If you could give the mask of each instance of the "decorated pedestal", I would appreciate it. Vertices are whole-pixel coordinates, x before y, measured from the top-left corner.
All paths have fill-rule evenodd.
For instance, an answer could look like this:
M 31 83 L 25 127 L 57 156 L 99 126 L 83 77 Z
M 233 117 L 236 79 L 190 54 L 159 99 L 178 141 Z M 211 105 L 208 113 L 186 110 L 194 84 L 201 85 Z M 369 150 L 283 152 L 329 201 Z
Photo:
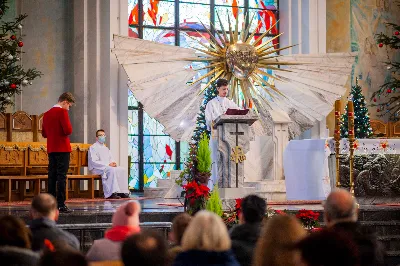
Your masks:
M 387 202 L 391 199 L 397 202 L 400 197 L 400 139 L 357 139 L 354 143 L 354 190 L 355 196 L 365 198 L 362 200 L 378 202 L 382 201 Z M 347 139 L 340 140 L 340 158 L 339 165 L 340 183 L 342 187 L 349 187 L 350 174 L 349 161 L 349 151 L 350 145 Z M 329 161 L 330 175 L 332 176 L 336 168 L 333 162 L 335 156 L 331 155 Z M 327 146 L 334 154 L 333 142 L 330 140 Z
M 228 201 L 233 203 L 234 199 L 243 197 L 247 195 L 255 192 L 255 188 L 248 188 L 244 187 L 244 162 L 246 159 L 246 154 L 250 148 L 250 141 L 249 130 L 251 125 L 257 120 L 257 116 L 252 114 L 245 115 L 222 115 L 215 120 L 214 129 L 216 129 L 218 134 L 217 138 L 218 144 L 218 186 L 220 191 L 220 195 L 226 207 Z

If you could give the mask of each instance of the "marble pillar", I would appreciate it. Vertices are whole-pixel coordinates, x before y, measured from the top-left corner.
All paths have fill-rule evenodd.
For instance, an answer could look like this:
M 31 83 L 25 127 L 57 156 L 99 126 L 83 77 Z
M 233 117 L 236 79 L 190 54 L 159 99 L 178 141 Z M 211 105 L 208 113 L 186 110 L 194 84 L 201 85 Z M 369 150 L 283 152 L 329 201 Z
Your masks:
M 73 125 L 74 133 L 70 140 L 76 142 L 93 143 L 95 139 L 95 133 L 97 129 L 105 129 L 107 136 L 107 143 L 117 163 L 124 167 L 128 168 L 128 137 L 128 113 L 127 109 L 128 103 L 127 97 L 128 89 L 127 83 L 128 79 L 123 69 L 119 66 L 115 57 L 111 52 L 113 34 L 128 35 L 128 14 L 127 9 L 129 0 L 73 0 L 73 21 L 74 27 L 73 36 L 74 42 L 72 58 L 74 72 L 73 79 L 73 92 L 78 101 L 71 112 L 71 118 Z

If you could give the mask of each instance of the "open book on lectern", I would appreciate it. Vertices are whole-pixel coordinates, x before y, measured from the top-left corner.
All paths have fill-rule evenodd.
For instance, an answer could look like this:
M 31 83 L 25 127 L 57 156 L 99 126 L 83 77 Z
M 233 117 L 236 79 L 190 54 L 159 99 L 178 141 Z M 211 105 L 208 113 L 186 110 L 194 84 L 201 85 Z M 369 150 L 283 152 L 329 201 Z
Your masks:
M 250 109 L 243 109 L 245 110 L 239 109 L 229 109 L 231 108 L 227 109 L 226 113 L 224 114 L 229 115 L 244 115 L 248 114 L 249 110 Z

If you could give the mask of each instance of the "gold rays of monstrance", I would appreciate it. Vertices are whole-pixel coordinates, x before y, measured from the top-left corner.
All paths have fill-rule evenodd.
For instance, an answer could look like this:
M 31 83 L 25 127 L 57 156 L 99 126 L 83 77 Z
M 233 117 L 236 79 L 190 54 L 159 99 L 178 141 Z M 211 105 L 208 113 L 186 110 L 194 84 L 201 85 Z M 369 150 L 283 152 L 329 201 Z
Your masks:
M 202 25 L 211 37 L 208 39 L 201 33 L 197 31 L 197 33 L 209 42 L 205 44 L 189 35 L 186 35 L 201 45 L 204 49 L 192 47 L 194 49 L 202 53 L 197 57 L 188 59 L 186 61 L 205 62 L 209 65 L 194 70 L 210 69 L 206 74 L 200 77 L 191 84 L 192 85 L 210 78 L 208 82 L 200 92 L 200 94 L 219 78 L 226 78 L 230 83 L 231 87 L 228 96 L 238 104 L 240 89 L 247 104 L 254 95 L 259 95 L 263 101 L 268 104 L 268 101 L 259 90 L 262 90 L 273 99 L 280 96 L 284 96 L 274 85 L 274 79 L 280 79 L 266 72 L 266 70 L 283 71 L 291 71 L 277 67 L 281 65 L 294 65 L 300 63 L 283 62 L 277 60 L 279 51 L 287 49 L 294 46 L 294 45 L 276 49 L 272 42 L 284 33 L 281 33 L 262 43 L 263 38 L 268 35 L 278 22 L 274 23 L 267 31 L 254 40 L 255 32 L 249 33 L 255 14 L 252 17 L 249 24 L 245 29 L 244 24 L 239 34 L 239 24 L 238 20 L 239 14 L 236 18 L 235 28 L 233 31 L 228 13 L 228 23 L 229 27 L 228 32 L 225 29 L 217 12 L 218 20 L 220 24 L 222 32 L 221 34 L 211 23 L 211 28 L 216 33 L 215 37 L 211 32 L 202 22 Z M 263 78 L 263 76 L 269 77 L 268 81 Z M 246 22 L 247 13 L 244 19 Z M 263 23 L 260 20 L 259 24 Z

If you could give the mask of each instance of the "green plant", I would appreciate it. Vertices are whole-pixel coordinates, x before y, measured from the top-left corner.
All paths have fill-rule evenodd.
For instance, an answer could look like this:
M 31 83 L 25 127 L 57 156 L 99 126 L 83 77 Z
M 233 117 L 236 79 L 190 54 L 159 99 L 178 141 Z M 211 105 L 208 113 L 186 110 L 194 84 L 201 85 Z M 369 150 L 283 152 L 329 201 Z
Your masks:
M 219 193 L 218 186 L 216 185 L 213 190 L 209 198 L 206 203 L 206 210 L 207 210 L 216 214 L 219 216 L 221 216 L 223 215 L 222 204 L 221 197 L 220 199 Z
M 211 159 L 211 151 L 209 147 L 209 141 L 207 136 L 204 132 L 199 142 L 197 154 L 197 170 L 201 173 L 206 173 L 211 171 L 212 160 Z

